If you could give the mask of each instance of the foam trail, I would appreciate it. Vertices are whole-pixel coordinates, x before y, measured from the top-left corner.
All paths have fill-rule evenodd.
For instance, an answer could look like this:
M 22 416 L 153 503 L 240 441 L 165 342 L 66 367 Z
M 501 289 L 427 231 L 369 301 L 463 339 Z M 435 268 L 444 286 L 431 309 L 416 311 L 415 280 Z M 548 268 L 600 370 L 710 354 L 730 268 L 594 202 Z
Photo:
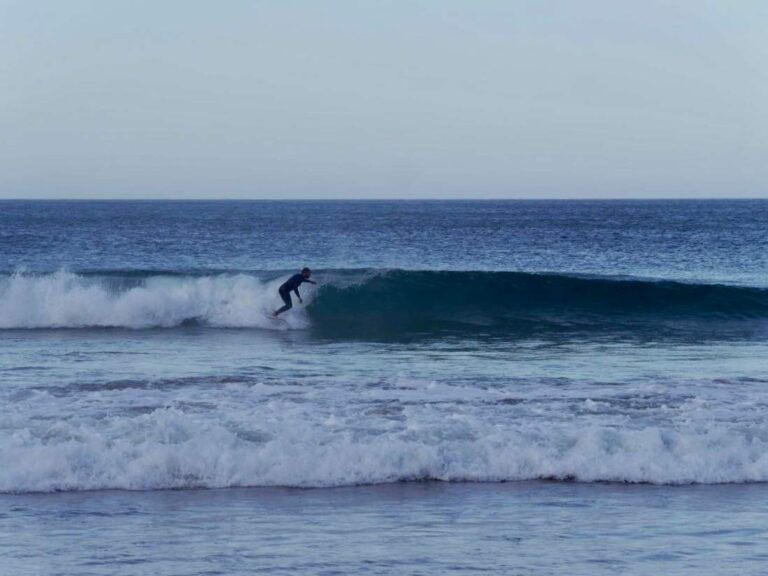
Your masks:
M 263 315 L 278 306 L 277 289 L 282 279 L 265 282 L 246 274 L 223 274 L 214 276 L 192 277 L 151 276 L 132 286 L 113 286 L 104 278 L 91 278 L 64 271 L 44 275 L 15 274 L 0 281 L 0 328 L 49 328 L 116 327 L 139 328 L 178 326 L 191 321 L 207 325 L 223 327 L 303 328 L 308 322 L 302 310 L 298 309 L 277 326 Z

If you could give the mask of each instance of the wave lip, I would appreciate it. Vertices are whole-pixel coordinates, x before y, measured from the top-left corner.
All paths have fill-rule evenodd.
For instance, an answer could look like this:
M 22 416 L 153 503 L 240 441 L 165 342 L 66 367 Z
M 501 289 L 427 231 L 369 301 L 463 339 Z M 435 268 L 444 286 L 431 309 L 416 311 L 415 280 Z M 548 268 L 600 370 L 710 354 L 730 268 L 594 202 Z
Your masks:
M 463 331 L 468 332 L 528 332 L 569 329 L 588 330 L 643 325 L 677 324 L 768 319 L 768 289 L 714 284 L 693 284 L 680 282 L 507 272 L 372 270 L 332 270 L 317 273 L 322 285 L 303 289 L 307 306 L 297 306 L 278 326 L 264 315 L 281 304 L 276 291 L 284 276 L 263 278 L 254 273 L 232 272 L 191 275 L 138 274 L 128 271 L 85 275 L 63 271 L 47 274 L 15 274 L 0 278 L 0 328 L 82 328 L 87 327 L 170 328 L 192 323 L 218 327 L 305 328 L 310 325 L 321 333 L 340 334 Z

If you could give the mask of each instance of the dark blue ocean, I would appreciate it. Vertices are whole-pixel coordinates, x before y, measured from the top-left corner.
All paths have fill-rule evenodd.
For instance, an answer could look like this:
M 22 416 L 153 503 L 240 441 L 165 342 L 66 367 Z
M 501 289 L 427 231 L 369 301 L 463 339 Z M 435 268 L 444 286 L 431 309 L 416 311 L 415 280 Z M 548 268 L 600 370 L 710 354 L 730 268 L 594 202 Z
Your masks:
M 758 573 L 768 558 L 768 201 L 400 201 L 244 202 L 0 201 L 0 574 L 465 574 L 733 574 Z M 267 315 L 281 304 L 276 288 L 302 266 L 310 266 L 318 286 L 301 286 L 303 301 L 277 321 Z

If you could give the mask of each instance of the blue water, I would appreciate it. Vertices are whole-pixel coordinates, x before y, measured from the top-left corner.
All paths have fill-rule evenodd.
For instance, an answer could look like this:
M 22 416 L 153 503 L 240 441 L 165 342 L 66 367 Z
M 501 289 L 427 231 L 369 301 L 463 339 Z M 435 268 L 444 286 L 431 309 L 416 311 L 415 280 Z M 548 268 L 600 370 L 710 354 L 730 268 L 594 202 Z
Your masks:
M 768 459 L 768 201 L 380 202 L 0 202 L 0 371 L 0 565 L 10 574 L 48 573 L 28 550 L 48 532 L 40 554 L 56 558 L 64 574 L 152 572 L 158 574 L 278 572 L 291 573 L 425 573 L 533 570 L 539 573 L 692 573 L 745 573 L 763 563 L 764 506 Z M 276 322 L 266 315 L 280 304 L 276 289 L 296 268 L 311 266 L 319 286 L 302 286 L 304 301 Z M 328 560 L 319 552 L 344 540 L 351 545 Z
M 616 275 L 768 285 L 768 201 L 739 201 L 403 201 L 243 202 L 96 202 L 92 201 L 0 202 L 0 270 L 13 271 L 20 267 L 51 271 L 64 266 L 79 270 L 293 270 L 303 261 L 315 268 L 399 268 L 419 270 L 494 270 Z

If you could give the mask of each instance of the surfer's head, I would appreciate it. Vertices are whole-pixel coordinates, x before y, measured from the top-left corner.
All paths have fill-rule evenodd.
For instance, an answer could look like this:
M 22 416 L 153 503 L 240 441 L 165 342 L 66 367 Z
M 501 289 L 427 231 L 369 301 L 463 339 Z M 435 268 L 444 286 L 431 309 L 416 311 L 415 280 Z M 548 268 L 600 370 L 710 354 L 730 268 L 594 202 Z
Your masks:
M 311 271 L 308 267 L 304 267 L 301 271 L 301 276 L 302 274 L 303 278 L 308 279 L 311 277 Z

